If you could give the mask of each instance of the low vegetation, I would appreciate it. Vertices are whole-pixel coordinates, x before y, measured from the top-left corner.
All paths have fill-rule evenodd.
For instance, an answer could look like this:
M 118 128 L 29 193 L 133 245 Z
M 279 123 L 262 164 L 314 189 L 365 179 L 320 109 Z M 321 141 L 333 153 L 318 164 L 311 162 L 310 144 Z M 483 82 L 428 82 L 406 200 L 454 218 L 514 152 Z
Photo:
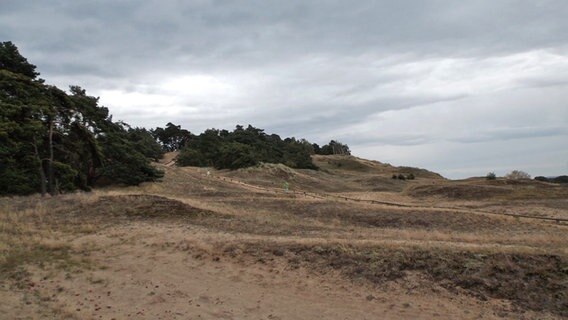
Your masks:
M 568 287 L 567 280 L 568 259 L 557 255 L 537 254 L 509 254 L 442 249 L 438 250 L 429 250 L 409 247 L 334 245 L 305 245 L 297 244 L 283 245 L 266 243 L 261 245 L 226 246 L 223 251 L 230 256 L 242 251 L 259 259 L 268 260 L 284 256 L 293 268 L 304 267 L 311 268 L 323 273 L 338 271 L 355 281 L 370 282 L 379 286 L 383 286 L 390 282 L 403 280 L 412 273 L 420 273 L 425 277 L 425 281 L 433 281 L 454 292 L 458 288 L 464 290 L 482 300 L 493 298 L 513 300 L 517 307 L 543 311 L 552 311 L 563 316 L 568 316 Z
M 0 284 L 14 287 L 20 289 L 24 287 L 29 283 L 31 274 L 29 270 L 31 266 L 43 268 L 54 268 L 58 270 L 71 271 L 88 266 L 88 261 L 83 257 L 74 256 L 73 251 L 68 242 L 61 238 L 62 232 L 69 232 L 72 228 L 60 228 L 47 207 L 43 203 L 30 199 L 16 199 L 10 203 L 3 201 L 0 205 Z M 81 223 L 82 227 L 78 227 L 73 231 L 79 233 L 92 231 L 90 224 Z

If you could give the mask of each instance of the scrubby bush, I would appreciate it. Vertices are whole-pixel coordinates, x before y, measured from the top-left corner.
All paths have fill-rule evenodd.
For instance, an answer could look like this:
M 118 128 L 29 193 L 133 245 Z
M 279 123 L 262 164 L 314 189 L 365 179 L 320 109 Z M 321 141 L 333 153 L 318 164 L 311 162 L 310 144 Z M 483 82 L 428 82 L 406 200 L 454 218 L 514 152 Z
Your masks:
M 508 173 L 505 177 L 508 179 L 513 180 L 517 180 L 530 179 L 531 177 L 528 173 L 518 170 L 513 170 L 512 172 Z
M 401 173 L 399 174 L 393 174 L 391 178 L 393 179 L 404 180 L 413 180 L 415 179 L 415 175 L 412 173 L 409 174 L 405 176 L 405 175 Z
M 487 172 L 486 179 L 487 180 L 496 180 L 496 178 L 497 178 L 495 173 L 493 172 L 489 172 L 488 174 Z

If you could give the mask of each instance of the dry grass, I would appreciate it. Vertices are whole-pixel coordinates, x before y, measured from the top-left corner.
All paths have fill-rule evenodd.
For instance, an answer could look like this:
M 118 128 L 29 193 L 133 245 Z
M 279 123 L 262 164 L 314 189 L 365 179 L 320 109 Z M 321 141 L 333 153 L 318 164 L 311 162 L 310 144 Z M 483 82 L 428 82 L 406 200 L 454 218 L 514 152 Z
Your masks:
M 370 174 L 382 177 L 391 178 L 392 174 L 402 174 L 407 175 L 412 173 L 416 178 L 431 179 L 443 179 L 439 174 L 423 169 L 411 167 L 396 167 L 389 164 L 359 158 L 352 156 L 324 155 L 316 155 L 312 157 L 314 164 L 323 170 L 335 173 L 339 172 L 342 173 Z
M 23 292 L 22 299 L 30 303 L 27 292 L 33 288 L 33 270 L 38 268 L 48 274 L 64 272 L 70 276 L 95 267 L 89 257 L 92 251 L 101 249 L 102 244 L 84 242 L 80 244 L 73 244 L 73 240 L 110 228 L 119 224 L 127 224 L 139 221 L 182 221 L 207 214 L 202 210 L 193 208 L 186 204 L 161 197 L 145 195 L 125 195 L 124 192 L 108 191 L 101 194 L 96 193 L 67 195 L 54 198 L 26 197 L 0 198 L 0 287 L 17 292 Z M 50 314 L 63 318 L 63 313 L 51 308 Z M 40 298 L 32 300 L 40 303 Z
M 393 281 L 404 281 L 409 274 L 417 272 L 427 281 L 437 283 L 449 290 L 462 289 L 482 300 L 489 298 L 507 299 L 512 301 L 520 308 L 549 311 L 564 316 L 568 316 L 568 285 L 566 281 L 566 270 L 568 270 L 568 258 L 561 256 L 543 254 L 493 253 L 445 249 L 431 250 L 410 246 L 355 246 L 348 244 L 309 245 L 305 244 L 287 244 L 265 242 L 234 245 L 225 245 L 222 249 L 225 254 L 233 257 L 243 254 L 251 255 L 260 261 L 270 261 L 277 257 L 284 257 L 292 268 L 307 267 L 324 274 L 333 270 L 338 271 L 354 281 L 365 281 L 381 286 Z
M 67 195 L 54 198 L 26 197 L 0 198 L 0 281 L 16 286 L 24 286 L 30 275 L 30 266 L 60 270 L 78 270 L 89 267 L 88 252 L 103 246 L 98 244 L 82 249 L 69 244 L 83 236 L 102 232 L 118 225 L 146 225 L 188 228 L 202 233 L 188 233 L 184 246 L 206 247 L 211 254 L 221 252 L 230 257 L 248 257 L 260 263 L 282 258 L 289 268 L 303 267 L 321 274 L 332 271 L 339 272 L 348 279 L 381 286 L 385 283 L 411 281 L 410 274 L 419 273 L 424 281 L 421 286 L 459 287 L 461 291 L 481 299 L 496 298 L 511 300 L 521 308 L 548 311 L 566 317 L 568 284 L 568 226 L 474 213 L 469 208 L 540 210 L 547 203 L 560 212 L 568 212 L 564 202 L 555 197 L 559 189 L 545 189 L 534 191 L 532 185 L 479 185 L 481 192 L 492 192 L 495 188 L 507 190 L 525 198 L 516 202 L 499 198 L 498 192 L 491 195 L 491 201 L 482 200 L 473 182 L 459 183 L 459 191 L 466 195 L 455 197 L 427 194 L 424 201 L 395 192 L 412 183 L 386 181 L 378 175 L 366 178 L 370 170 L 391 167 L 376 163 L 351 164 L 355 167 L 343 167 L 342 171 L 317 172 L 287 171 L 292 186 L 309 190 L 340 180 L 334 186 L 355 190 L 361 198 L 409 200 L 422 204 L 423 208 L 398 208 L 360 203 L 311 199 L 285 194 L 271 193 L 207 176 L 202 169 L 166 167 L 164 182 L 145 184 L 139 187 L 102 189 L 93 193 Z M 213 172 L 213 175 L 244 176 L 250 184 L 268 184 L 281 168 L 277 166 L 264 171 L 255 169 L 248 172 Z M 454 183 L 441 180 L 423 188 L 430 191 L 456 187 Z M 139 240 L 135 235 L 115 234 L 124 246 Z M 382 183 L 391 191 L 372 192 Z M 538 194 L 540 200 L 530 200 L 528 190 Z M 99 278 L 86 279 L 91 283 L 103 281 Z M 440 208 L 449 204 L 459 209 Z M 417 186 L 408 190 L 422 190 Z M 458 198 L 471 200 L 459 202 Z
M 29 274 L 25 267 L 32 265 L 43 267 L 50 265 L 62 270 L 70 270 L 86 264 L 87 260 L 73 258 L 71 248 L 65 238 L 65 228 L 58 227 L 51 218 L 51 209 L 37 198 L 13 198 L 9 200 L 3 198 L 0 207 L 0 282 L 11 280 L 13 285 L 20 287 L 24 286 Z M 89 224 L 81 224 L 81 228 L 76 228 L 74 232 L 89 232 L 93 230 L 93 226 Z
M 421 198 L 438 197 L 455 200 L 495 200 L 508 201 L 532 199 L 532 200 L 543 199 L 564 199 L 568 198 L 568 187 L 555 185 L 532 180 L 526 181 L 501 180 L 495 181 L 473 180 L 465 182 L 449 182 L 430 184 L 421 184 L 408 187 L 404 193 L 410 196 Z

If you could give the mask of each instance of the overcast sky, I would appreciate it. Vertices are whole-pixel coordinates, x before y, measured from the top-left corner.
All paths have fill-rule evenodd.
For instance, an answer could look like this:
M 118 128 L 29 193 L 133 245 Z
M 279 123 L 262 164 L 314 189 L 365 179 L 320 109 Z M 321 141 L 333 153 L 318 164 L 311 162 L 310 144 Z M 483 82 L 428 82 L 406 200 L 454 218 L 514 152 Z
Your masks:
M 62 88 L 75 84 L 81 86 L 111 110 L 115 120 L 123 120 L 135 126 L 156 127 L 171 121 L 197 134 L 210 127 L 231 129 L 237 124 L 249 124 L 283 136 L 294 136 L 323 144 L 335 138 L 349 145 L 355 155 L 397 165 L 419 166 L 439 172 L 448 178 L 460 178 L 493 172 L 502 175 L 514 169 L 524 170 L 534 176 L 568 174 L 568 0 L 486 0 L 456 1 L 452 0 L 330 1 L 134 1 L 104 0 L 98 1 L 0 0 L 0 41 L 13 41 L 29 61 L 37 65 L 43 79 Z

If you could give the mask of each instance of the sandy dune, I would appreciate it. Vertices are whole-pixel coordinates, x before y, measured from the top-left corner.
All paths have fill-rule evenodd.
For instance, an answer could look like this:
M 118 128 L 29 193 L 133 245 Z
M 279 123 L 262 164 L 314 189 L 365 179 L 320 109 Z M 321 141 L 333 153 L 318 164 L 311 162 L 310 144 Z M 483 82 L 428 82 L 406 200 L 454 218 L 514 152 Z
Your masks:
M 568 226 L 551 222 L 487 214 L 479 211 L 523 210 L 537 216 L 564 216 L 568 210 L 560 198 L 510 201 L 500 205 L 498 200 L 459 200 L 436 197 L 417 199 L 398 191 L 374 191 L 328 192 L 329 197 L 317 198 L 302 195 L 331 179 L 348 179 L 347 187 L 356 185 L 369 170 L 360 174 L 327 172 L 319 183 L 316 175 L 300 178 L 311 183 L 306 190 L 290 183 L 300 194 L 269 191 L 271 174 L 249 175 L 239 181 L 241 173 L 212 171 L 208 176 L 205 169 L 164 166 L 166 174 L 163 182 L 122 189 L 106 189 L 87 194 L 68 195 L 44 199 L 33 197 L 0 199 L 0 248 L 4 256 L 0 281 L 0 319 L 435 319 L 562 319 L 564 315 L 566 281 Z M 340 200 L 346 194 L 352 197 L 407 203 L 408 208 Z M 420 179 L 415 184 L 431 183 Z M 437 178 L 436 184 L 447 183 Z

